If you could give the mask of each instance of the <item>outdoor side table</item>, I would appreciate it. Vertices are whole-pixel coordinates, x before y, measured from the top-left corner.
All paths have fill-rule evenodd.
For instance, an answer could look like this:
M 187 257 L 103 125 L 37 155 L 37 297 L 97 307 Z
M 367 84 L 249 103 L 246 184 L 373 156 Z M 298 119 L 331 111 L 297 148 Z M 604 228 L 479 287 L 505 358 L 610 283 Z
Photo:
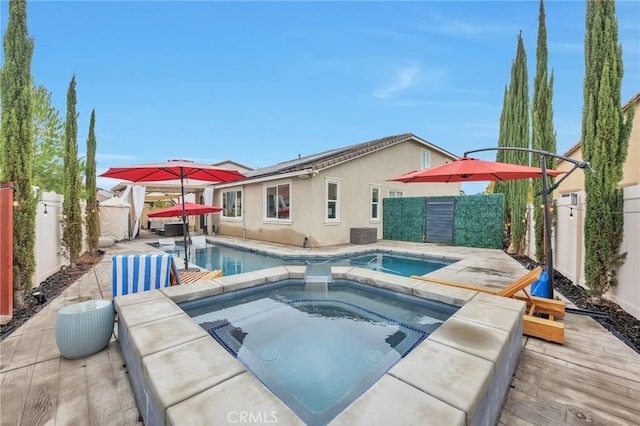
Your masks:
M 111 301 L 105 300 L 90 300 L 64 307 L 58 312 L 55 324 L 55 337 L 58 348 L 62 356 L 69 359 L 81 358 L 96 353 L 107 346 L 113 332 L 114 324 L 114 309 Z

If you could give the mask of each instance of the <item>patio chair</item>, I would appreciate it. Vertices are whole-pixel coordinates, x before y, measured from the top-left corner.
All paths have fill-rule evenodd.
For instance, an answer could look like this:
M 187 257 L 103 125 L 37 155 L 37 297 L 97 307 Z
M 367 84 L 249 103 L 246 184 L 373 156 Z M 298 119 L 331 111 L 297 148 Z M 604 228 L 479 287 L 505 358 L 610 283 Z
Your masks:
M 410 277 L 419 280 L 461 288 L 524 301 L 527 303 L 527 309 L 524 315 L 523 334 L 562 344 L 564 341 L 564 324 L 554 321 L 556 317 L 562 319 L 565 315 L 565 303 L 562 301 L 532 296 L 525 289 L 535 282 L 539 277 L 543 269 L 539 265 L 503 289 L 488 288 L 433 278 L 417 276 Z M 544 314 L 549 318 L 542 318 L 537 314 Z
M 169 254 L 151 254 L 147 255 L 116 255 L 112 257 L 112 298 L 120 296 L 181 284 L 180 278 L 175 264 L 173 255 Z
M 207 243 L 206 237 L 203 235 L 193 235 L 195 236 L 191 236 L 191 246 L 195 248 L 202 248 L 206 247 Z
M 175 248 L 175 242 L 174 238 L 159 238 L 158 243 L 161 249 L 170 248 L 168 249 Z

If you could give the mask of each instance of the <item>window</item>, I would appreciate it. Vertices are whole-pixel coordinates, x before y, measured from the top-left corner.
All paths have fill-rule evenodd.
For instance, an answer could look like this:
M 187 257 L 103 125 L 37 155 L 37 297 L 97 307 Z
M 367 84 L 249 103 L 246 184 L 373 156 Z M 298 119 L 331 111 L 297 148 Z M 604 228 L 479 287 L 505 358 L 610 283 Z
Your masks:
M 431 158 L 430 151 L 423 149 L 421 151 L 421 169 L 425 169 L 431 167 Z
M 328 221 L 336 222 L 340 220 L 339 192 L 339 187 L 340 181 L 326 179 L 326 210 L 325 219 Z
M 380 187 L 372 186 L 371 189 L 371 215 L 370 220 L 379 220 L 380 218 L 379 212 L 380 202 Z
M 265 210 L 266 214 L 265 217 L 269 219 L 288 220 L 290 219 L 290 185 L 288 184 L 282 184 L 265 187 Z
M 234 191 L 227 191 L 222 193 L 222 197 L 223 207 L 222 216 L 226 218 L 237 218 L 242 217 L 242 190 L 236 190 Z
M 404 196 L 404 195 L 403 191 L 396 189 L 391 189 L 391 187 L 388 191 L 388 198 L 400 198 Z

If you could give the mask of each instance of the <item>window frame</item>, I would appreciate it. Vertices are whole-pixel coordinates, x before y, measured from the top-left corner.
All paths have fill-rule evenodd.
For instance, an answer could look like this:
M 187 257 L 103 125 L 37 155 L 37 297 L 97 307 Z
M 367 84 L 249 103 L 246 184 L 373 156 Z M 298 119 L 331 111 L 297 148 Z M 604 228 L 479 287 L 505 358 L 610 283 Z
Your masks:
M 404 190 L 403 190 L 396 188 L 388 188 L 387 195 L 388 193 L 388 197 L 386 198 L 403 198 L 404 196 Z M 396 194 L 400 194 L 399 196 L 397 195 L 392 195 L 392 193 Z
M 370 207 L 369 211 L 370 215 L 370 223 L 377 223 L 381 222 L 381 217 L 382 199 L 381 195 L 382 193 L 381 189 L 382 189 L 380 185 L 370 185 Z M 377 191 L 377 201 L 374 201 L 373 197 L 374 191 Z M 376 217 L 373 216 L 373 210 L 374 204 L 376 207 Z
M 332 225 L 339 224 L 341 223 L 341 209 L 340 204 L 341 180 L 333 178 L 325 178 L 325 186 L 324 209 L 324 223 Z M 337 185 L 336 186 L 336 200 L 329 200 L 329 185 L 333 184 Z M 335 205 L 335 218 L 329 218 L 329 203 L 334 201 Z
M 221 196 L 222 200 L 222 204 L 223 210 L 219 213 L 221 213 L 221 218 L 225 220 L 232 221 L 236 221 L 242 220 L 243 214 L 243 189 L 242 188 L 238 189 L 231 189 L 222 191 Z M 234 216 L 227 216 L 226 214 L 227 210 L 224 206 L 227 199 L 227 193 L 236 193 L 235 198 L 236 204 L 238 199 L 240 200 L 240 207 L 236 206 L 234 209 L 238 215 Z M 241 195 L 238 198 L 238 192 Z
M 431 167 L 431 151 L 423 148 L 421 149 L 420 162 L 421 170 L 423 170 Z M 428 155 L 428 161 L 425 161 L 425 154 Z
M 268 223 L 292 223 L 292 204 L 293 199 L 292 192 L 292 184 L 290 180 L 284 181 L 274 181 L 263 184 L 263 192 L 262 196 L 263 202 L 263 222 Z M 269 209 L 267 196 L 270 188 L 276 188 L 276 193 L 275 193 L 278 204 L 280 203 L 281 194 L 279 188 L 284 186 L 288 186 L 288 205 L 284 205 L 288 210 L 288 217 L 284 218 L 278 217 L 280 208 L 276 209 L 276 217 L 269 217 L 268 214 Z

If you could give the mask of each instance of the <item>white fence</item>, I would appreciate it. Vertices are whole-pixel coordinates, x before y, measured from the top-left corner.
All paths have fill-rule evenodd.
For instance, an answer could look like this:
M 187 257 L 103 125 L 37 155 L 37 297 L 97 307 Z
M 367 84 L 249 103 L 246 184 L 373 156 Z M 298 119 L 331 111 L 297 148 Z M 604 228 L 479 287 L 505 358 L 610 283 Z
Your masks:
M 619 268 L 618 277 L 620 282 L 610 298 L 627 312 L 639 319 L 640 319 L 640 287 L 638 279 L 640 275 L 640 185 L 625 188 L 624 193 L 624 238 L 621 248 L 621 252 L 627 252 L 627 258 L 624 264 Z
M 568 194 L 555 200 L 556 204 L 555 224 L 553 234 L 554 268 L 568 278 L 575 284 L 585 287 L 584 266 L 585 260 L 584 237 L 584 221 L 586 209 L 586 199 L 584 191 L 574 195 Z M 619 285 L 606 296 L 630 314 L 640 319 L 640 286 L 637 278 L 640 274 L 640 185 L 624 188 L 624 239 L 619 251 L 627 253 L 626 261 L 618 270 Z M 529 229 L 526 253 L 530 258 L 535 259 L 535 245 L 533 241 L 533 220 L 531 220 Z M 529 218 L 533 217 L 532 212 L 533 206 L 529 206 Z
M 576 284 L 585 286 L 584 273 L 584 219 L 586 207 L 585 193 L 581 192 L 573 196 L 556 198 L 556 221 L 553 233 L 554 268 Z M 620 250 L 627 253 L 627 260 L 618 270 L 619 285 L 607 296 L 632 315 L 640 319 L 640 286 L 637 278 L 640 274 L 640 212 L 640 185 L 624 188 L 624 240 Z M 34 287 L 68 263 L 67 259 L 61 255 L 62 239 L 61 221 L 63 196 L 55 193 L 43 193 L 37 210 L 36 221 L 36 238 L 35 243 L 36 269 L 33 282 Z M 530 218 L 526 254 L 535 260 L 535 246 L 533 238 L 533 206 L 529 206 L 528 214 Z M 86 244 L 83 224 L 83 253 L 86 249 Z M 84 201 L 81 206 L 84 215 Z M 46 205 L 47 215 L 44 215 Z
M 62 216 L 63 196 L 54 192 L 44 192 L 40 194 L 40 201 L 37 205 L 35 235 L 35 257 L 36 265 L 32 283 L 34 287 L 69 263 L 67 258 L 62 255 L 62 229 L 61 224 Z M 83 241 L 82 252 L 86 251 L 85 230 L 83 222 Z M 84 217 L 85 201 L 81 201 L 82 218 Z

